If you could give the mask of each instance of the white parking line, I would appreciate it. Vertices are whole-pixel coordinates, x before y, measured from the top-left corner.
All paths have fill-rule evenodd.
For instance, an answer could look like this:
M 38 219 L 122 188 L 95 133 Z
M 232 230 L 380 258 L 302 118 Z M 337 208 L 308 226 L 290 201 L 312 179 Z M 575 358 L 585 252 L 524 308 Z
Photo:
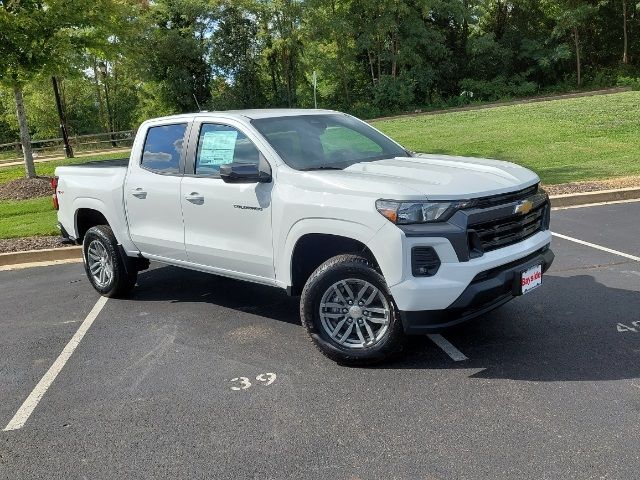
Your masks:
M 626 258 L 639 262 L 640 262 L 640 257 L 629 254 L 612 249 L 599 245 L 577 239 L 572 237 L 557 233 L 552 233 L 553 236 L 570 241 L 583 245 L 596 249 L 620 256 Z
M 33 390 L 3 430 L 8 431 L 14 430 L 22 428 L 48 389 L 71 356 L 107 301 L 107 297 L 100 297 L 79 328 L 58 357 Z
M 439 347 L 446 353 L 455 361 L 464 361 L 469 359 L 453 345 L 440 334 L 429 334 L 428 337 Z

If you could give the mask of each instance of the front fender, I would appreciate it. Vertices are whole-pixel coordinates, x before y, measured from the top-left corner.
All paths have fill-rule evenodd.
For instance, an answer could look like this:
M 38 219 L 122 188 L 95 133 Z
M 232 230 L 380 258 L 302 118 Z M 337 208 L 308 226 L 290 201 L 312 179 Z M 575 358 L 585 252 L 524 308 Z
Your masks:
M 309 218 L 300 220 L 291 226 L 286 236 L 284 243 L 284 248 L 280 250 L 275 263 L 276 282 L 284 288 L 292 284 L 291 265 L 294 250 L 297 243 L 302 237 L 308 234 L 323 234 L 340 236 L 356 240 L 366 245 L 373 237 L 376 233 L 376 230 L 372 229 L 366 225 L 344 220 L 327 218 Z

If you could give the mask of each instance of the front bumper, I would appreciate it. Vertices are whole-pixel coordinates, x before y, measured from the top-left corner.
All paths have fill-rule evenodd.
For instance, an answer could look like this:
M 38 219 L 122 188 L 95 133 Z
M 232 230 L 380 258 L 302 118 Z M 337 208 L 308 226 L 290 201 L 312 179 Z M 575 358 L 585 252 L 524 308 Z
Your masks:
M 547 271 L 554 259 L 554 253 L 546 246 L 541 249 L 515 261 L 478 273 L 468 286 L 450 306 L 441 310 L 405 311 L 400 312 L 406 334 L 421 334 L 448 327 L 467 321 L 492 310 L 504 304 L 519 294 L 518 282 L 521 272 L 537 264 L 541 264 L 543 272 Z
M 450 242 L 446 238 L 414 237 L 403 238 L 402 260 L 396 264 L 382 263 L 381 268 L 399 311 L 443 310 L 451 306 L 471 283 L 478 274 L 522 259 L 550 245 L 552 239 L 550 231 L 546 230 L 516 244 L 485 253 L 482 257 L 463 262 L 459 262 Z M 436 275 L 431 277 L 416 277 L 411 274 L 411 249 L 417 246 L 430 246 L 435 249 L 442 263 Z M 393 267 L 403 271 L 401 275 L 393 275 Z M 386 261 L 387 257 L 375 255 Z

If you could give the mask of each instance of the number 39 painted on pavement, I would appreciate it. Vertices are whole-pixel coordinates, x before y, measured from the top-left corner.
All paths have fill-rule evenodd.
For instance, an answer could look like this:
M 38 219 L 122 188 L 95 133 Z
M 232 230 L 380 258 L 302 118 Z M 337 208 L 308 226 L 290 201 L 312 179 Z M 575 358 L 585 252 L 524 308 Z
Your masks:
M 251 387 L 252 383 L 250 382 L 249 378 L 245 377 L 237 377 L 230 380 L 230 382 L 238 382 L 238 385 L 232 386 L 231 390 L 237 391 L 241 390 L 245 390 Z M 260 382 L 266 386 L 271 385 L 276 379 L 276 373 L 263 373 L 256 376 L 256 380 Z
M 620 332 L 633 332 L 637 333 L 640 329 L 640 321 L 633 321 L 635 322 L 631 322 L 632 327 L 628 326 L 624 324 L 620 323 L 617 324 L 617 331 Z

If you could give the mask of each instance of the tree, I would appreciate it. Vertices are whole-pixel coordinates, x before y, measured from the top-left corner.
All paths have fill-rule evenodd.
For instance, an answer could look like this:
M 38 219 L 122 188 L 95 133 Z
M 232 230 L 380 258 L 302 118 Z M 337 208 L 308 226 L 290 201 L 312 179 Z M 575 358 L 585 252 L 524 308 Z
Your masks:
M 352 15 L 351 14 L 351 0 L 307 0 L 307 14 L 304 20 L 304 38 L 306 47 L 305 54 L 307 60 L 311 65 L 311 69 L 320 71 L 320 81 L 334 104 L 349 108 L 352 101 L 352 85 L 358 76 Z
M 312 72 L 318 72 L 318 97 L 322 107 L 333 108 L 368 117 L 417 108 L 465 103 L 472 97 L 461 92 L 474 92 L 474 99 L 493 100 L 567 88 L 567 79 L 575 78 L 579 87 L 615 85 L 620 71 L 632 77 L 639 75 L 634 53 L 639 47 L 636 0 L 125 0 L 0 0 L 0 134 L 8 143 L 21 133 L 27 175 L 34 175 L 29 136 L 56 136 L 50 77 L 57 75 L 70 129 L 79 132 L 126 130 L 145 118 L 212 107 L 216 109 L 313 105 Z
M 211 61 L 215 73 L 218 86 L 214 100 L 215 108 L 225 107 L 234 108 L 257 108 L 263 106 L 266 102 L 260 71 L 260 46 L 257 39 L 258 29 L 255 7 L 251 5 L 244 7 L 236 2 L 226 0 L 221 3 L 216 14 L 217 25 L 211 39 L 212 44 Z
M 582 87 L 582 45 L 581 32 L 596 11 L 597 7 L 590 2 L 583 0 L 563 0 L 550 3 L 554 4 L 552 13 L 556 22 L 554 33 L 559 36 L 569 33 L 572 39 L 574 47 L 576 67 L 577 86 Z
M 152 3 L 145 14 L 146 28 L 141 37 L 141 43 L 136 53 L 139 68 L 143 68 L 145 80 L 154 82 L 158 86 L 156 90 L 161 97 L 158 101 L 169 106 L 174 113 L 183 113 L 198 110 L 198 105 L 206 105 L 210 98 L 210 85 L 212 74 L 212 68 L 209 62 L 211 51 L 210 35 L 214 27 L 215 20 L 213 3 L 197 0 L 158 0 Z
M 629 60 L 628 59 L 628 21 L 627 12 L 627 0 L 622 0 L 623 20 L 623 49 L 622 64 L 628 64 Z
M 272 101 L 274 105 L 281 106 L 294 107 L 298 105 L 298 86 L 304 79 L 302 64 L 303 53 L 303 46 L 301 38 L 301 26 L 305 4 L 298 0 L 257 0 L 259 25 L 259 37 L 264 46 L 263 54 L 272 90 Z
M 82 54 L 87 46 L 101 40 L 106 41 L 106 37 L 98 38 L 94 33 L 101 28 L 117 0 L 75 0 L 71 2 L 64 0 L 2 0 L 0 4 L 0 82 L 13 91 L 27 178 L 33 178 L 36 174 L 31 147 L 31 139 L 27 119 L 23 92 L 26 84 L 39 74 L 55 74 L 80 63 Z

